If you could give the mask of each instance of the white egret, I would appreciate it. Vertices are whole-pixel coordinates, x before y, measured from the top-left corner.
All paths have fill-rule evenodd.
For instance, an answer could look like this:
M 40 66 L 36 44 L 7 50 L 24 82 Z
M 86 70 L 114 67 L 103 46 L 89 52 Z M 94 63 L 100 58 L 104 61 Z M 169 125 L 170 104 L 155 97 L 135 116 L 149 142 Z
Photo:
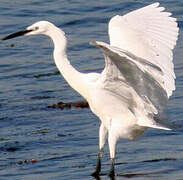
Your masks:
M 98 163 L 95 171 L 92 175 L 96 176 L 100 174 L 101 168 L 101 160 L 103 149 L 108 136 L 108 140 L 111 162 L 110 176 L 115 176 L 114 164 L 116 144 L 119 138 L 134 140 L 144 133 L 145 130 L 150 127 L 159 129 L 170 130 L 171 128 L 169 124 L 155 117 L 162 112 L 167 102 L 168 98 L 172 95 L 172 91 L 175 90 L 175 79 L 172 50 L 176 44 L 178 34 L 178 30 L 176 19 L 171 17 L 171 13 L 165 12 L 163 7 L 159 7 L 159 3 L 155 3 L 145 7 L 134 11 L 122 16 L 117 15 L 112 18 L 109 23 L 109 31 L 110 45 L 103 42 L 94 41 L 90 43 L 100 48 L 104 54 L 105 60 L 105 67 L 102 73 L 88 73 L 86 74 L 78 72 L 69 62 L 66 52 L 67 40 L 64 32 L 49 22 L 45 21 L 38 22 L 26 28 L 26 30 L 11 34 L 1 40 L 6 40 L 23 35 L 28 36 L 41 34 L 49 36 L 53 40 L 54 46 L 54 50 L 53 54 L 56 65 L 60 72 L 68 83 L 73 88 L 87 100 L 93 113 L 99 117 L 101 124 L 99 131 L 99 148 Z

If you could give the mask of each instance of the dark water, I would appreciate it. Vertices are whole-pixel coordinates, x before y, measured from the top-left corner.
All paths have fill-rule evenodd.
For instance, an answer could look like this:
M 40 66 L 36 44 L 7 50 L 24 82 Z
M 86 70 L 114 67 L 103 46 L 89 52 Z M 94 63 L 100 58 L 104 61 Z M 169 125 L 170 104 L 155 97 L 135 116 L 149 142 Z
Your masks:
M 82 101 L 82 99 L 77 93 L 73 91 L 58 73 L 52 58 L 52 43 L 50 39 L 40 36 L 19 38 L 0 44 L 0 51 L 1 55 L 0 64 L 0 179 L 4 180 L 15 179 L 37 180 L 58 179 L 66 180 L 75 179 L 94 179 L 90 175 L 95 167 L 98 148 L 98 131 L 99 123 L 97 118 L 87 109 L 74 108 L 61 110 L 57 108 L 47 108 L 48 105 L 62 101 L 65 102 L 73 102 Z M 60 27 L 67 33 L 68 41 L 68 50 L 69 58 L 74 66 L 82 72 L 99 71 L 103 68 L 103 58 L 99 50 L 89 46 L 88 41 L 94 40 L 108 41 L 107 30 L 107 22 L 114 14 L 123 14 L 130 11 L 151 3 L 155 1 L 128 0 L 107 0 L 90 1 L 80 0 L 20 0 L 16 0 L 10 1 L 0 0 L 0 36 L 3 37 L 9 33 L 19 30 L 39 20 L 48 20 Z M 149 129 L 141 139 L 133 142 L 121 140 L 118 144 L 116 163 L 117 179 L 154 180 L 179 180 L 183 179 L 183 130 L 171 132 Z M 183 103 L 183 63 L 182 59 L 183 55 L 183 36 L 182 32 L 183 24 L 182 18 L 183 12 L 183 2 L 180 0 L 163 0 L 159 2 L 173 13 L 174 17 L 178 19 L 180 30 L 180 34 L 178 44 L 175 50 L 175 70 L 177 78 L 176 83 L 177 88 L 170 100 L 167 109 L 167 113 L 171 121 L 179 126 L 183 125 L 183 115 L 182 111 Z M 107 175 L 109 168 L 109 157 L 108 148 L 106 148 L 103 160 L 103 166 L 101 179 L 109 179 Z

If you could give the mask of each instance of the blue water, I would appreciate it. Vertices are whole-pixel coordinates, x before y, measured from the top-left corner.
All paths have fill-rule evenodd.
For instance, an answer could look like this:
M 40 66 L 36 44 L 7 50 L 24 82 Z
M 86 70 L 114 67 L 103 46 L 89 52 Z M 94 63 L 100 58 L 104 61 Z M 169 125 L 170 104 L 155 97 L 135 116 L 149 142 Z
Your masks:
M 83 100 L 75 91 L 71 89 L 58 72 L 55 66 L 52 56 L 52 50 L 53 46 L 50 39 L 42 36 L 34 37 L 22 37 L 4 42 L 0 44 L 0 150 L 0 180 L 38 180 L 59 179 L 63 180 L 78 179 L 95 179 L 90 176 L 95 167 L 98 149 L 98 132 L 99 122 L 89 109 L 71 108 L 72 109 L 46 108 L 50 105 L 61 101 L 66 102 L 77 102 Z M 98 40 L 108 42 L 107 28 L 107 24 L 110 18 L 116 14 L 123 14 L 156 1 L 134 0 L 94 0 L 90 1 L 80 0 L 16 0 L 10 1 L 0 0 L 0 38 L 1 38 L 12 32 L 18 31 L 39 20 L 48 20 L 60 27 L 66 32 L 68 39 L 68 55 L 71 62 L 79 71 L 86 72 L 96 71 L 100 72 L 104 65 L 102 54 L 97 48 L 92 47 L 87 43 L 91 40 Z M 116 171 L 118 175 L 115 179 L 156 180 L 179 180 L 183 179 L 183 130 L 169 132 L 165 131 L 149 129 L 142 138 L 133 142 L 121 140 L 118 144 L 116 160 Z M 183 23 L 182 19 L 183 11 L 183 4 L 181 0 L 160 0 L 161 5 L 166 7 L 178 20 L 180 31 L 179 40 L 174 53 L 175 72 L 177 77 L 176 82 L 177 88 L 170 100 L 166 110 L 170 120 L 178 126 L 183 126 L 183 113 L 182 109 L 183 105 L 183 42 Z M 107 175 L 110 165 L 108 149 L 106 146 L 103 163 L 101 179 L 109 179 Z M 37 162 L 32 162 L 33 158 Z

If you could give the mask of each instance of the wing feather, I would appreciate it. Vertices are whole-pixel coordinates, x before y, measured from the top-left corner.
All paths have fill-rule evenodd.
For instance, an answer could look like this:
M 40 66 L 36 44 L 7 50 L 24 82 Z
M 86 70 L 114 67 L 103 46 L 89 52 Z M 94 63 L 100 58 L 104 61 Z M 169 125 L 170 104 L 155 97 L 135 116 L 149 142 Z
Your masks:
M 145 7 L 131 12 L 123 16 L 116 15 L 110 20 L 109 25 L 109 32 L 110 44 L 117 47 L 128 51 L 132 53 L 138 57 L 145 59 L 153 64 L 156 64 L 163 72 L 163 76 L 160 76 L 153 72 L 149 72 L 164 89 L 166 92 L 168 97 L 171 95 L 173 90 L 175 90 L 175 75 L 173 70 L 174 66 L 172 61 L 173 59 L 173 55 L 172 50 L 176 44 L 178 33 L 178 29 L 176 19 L 171 17 L 171 13 L 167 12 L 164 12 L 165 8 L 163 7 L 159 7 L 159 3 L 155 3 Z
M 167 103 L 168 98 L 165 90 L 161 86 L 151 75 L 148 71 L 151 70 L 154 74 L 161 75 L 162 73 L 161 69 L 157 66 L 126 51 L 122 51 L 103 42 L 97 42 L 92 42 L 91 44 L 101 48 L 104 54 L 105 60 L 105 68 L 102 74 L 102 78 L 99 79 L 99 83 L 101 87 L 108 90 L 108 91 L 112 91 L 114 95 L 117 95 L 124 98 L 124 94 L 127 90 L 122 90 L 122 86 L 128 87 L 128 93 L 131 93 L 131 97 L 136 93 L 144 103 L 144 107 L 149 112 L 147 113 L 156 114 L 160 111 L 162 112 L 164 108 Z M 129 104 L 135 104 L 136 98 L 130 100 L 135 102 Z M 137 96 L 136 97 L 138 100 Z
M 97 87 L 98 87 L 112 95 L 115 98 L 121 102 L 121 109 L 125 104 L 125 107 L 133 113 L 137 120 L 137 125 L 144 126 L 169 130 L 170 128 L 168 123 L 159 122 L 154 119 L 154 116 L 162 112 L 167 103 L 168 99 L 166 92 L 161 86 L 147 71 L 147 69 L 151 69 L 154 73 L 163 74 L 160 68 L 155 65 L 130 53 L 126 51 L 122 51 L 105 43 L 101 42 L 91 42 L 91 44 L 96 46 L 100 48 L 103 52 L 105 59 L 105 68 L 100 77 L 97 81 Z
M 170 130 L 170 126 L 166 123 L 158 121 L 155 116 L 162 112 L 167 103 L 168 99 L 175 87 L 175 78 L 173 61 L 173 49 L 176 44 L 178 33 L 178 29 L 176 19 L 171 17 L 171 13 L 167 12 L 164 12 L 165 8 L 159 7 L 159 3 L 155 3 L 122 16 L 117 15 L 112 18 L 109 23 L 109 31 L 110 45 L 102 42 L 92 42 L 91 44 L 96 46 L 102 49 L 105 59 L 105 67 L 101 75 L 97 81 L 97 86 L 121 102 L 121 106 L 125 106 L 129 111 L 133 113 L 137 120 L 137 125 Z

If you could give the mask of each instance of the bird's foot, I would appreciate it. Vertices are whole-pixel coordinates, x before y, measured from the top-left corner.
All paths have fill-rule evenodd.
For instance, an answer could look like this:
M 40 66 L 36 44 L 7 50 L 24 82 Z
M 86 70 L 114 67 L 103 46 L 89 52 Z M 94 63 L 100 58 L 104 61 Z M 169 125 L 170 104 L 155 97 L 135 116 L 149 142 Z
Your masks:
M 100 173 L 101 169 L 101 165 L 100 160 L 97 165 L 96 169 L 91 175 L 94 177 L 98 177 Z
M 95 170 L 92 174 L 93 177 L 98 177 L 100 173 L 101 169 L 101 151 L 98 156 L 98 160 L 97 165 Z
M 109 177 L 112 177 L 110 178 L 115 177 L 115 173 L 114 169 L 112 169 L 109 174 Z
M 111 167 L 109 175 L 110 178 L 111 176 L 111 179 L 114 179 L 115 175 L 115 170 L 114 166 L 115 162 L 114 163 L 114 158 L 112 158 L 111 161 Z
M 91 175 L 91 176 L 96 177 L 98 177 L 100 172 L 101 171 L 96 171 L 98 170 L 94 171 Z

